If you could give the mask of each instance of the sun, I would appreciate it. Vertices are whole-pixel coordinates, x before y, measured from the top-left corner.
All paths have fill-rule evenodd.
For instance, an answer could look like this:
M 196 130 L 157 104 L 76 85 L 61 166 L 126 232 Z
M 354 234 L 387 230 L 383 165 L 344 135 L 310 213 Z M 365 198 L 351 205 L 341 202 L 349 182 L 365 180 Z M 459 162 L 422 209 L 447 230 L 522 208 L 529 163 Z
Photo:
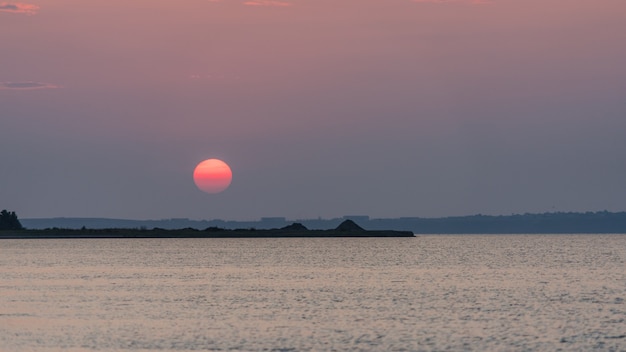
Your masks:
M 232 179 L 232 171 L 228 164 L 218 159 L 208 159 L 199 163 L 196 167 L 193 173 L 193 178 L 197 187 L 204 192 L 212 194 L 219 193 L 227 189 L 231 183 Z

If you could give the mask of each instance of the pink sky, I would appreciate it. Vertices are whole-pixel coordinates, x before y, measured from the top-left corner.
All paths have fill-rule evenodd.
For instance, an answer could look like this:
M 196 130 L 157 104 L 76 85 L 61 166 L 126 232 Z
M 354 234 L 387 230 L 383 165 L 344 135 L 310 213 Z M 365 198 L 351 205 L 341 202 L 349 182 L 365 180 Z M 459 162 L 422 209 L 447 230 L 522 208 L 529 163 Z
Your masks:
M 0 207 L 15 210 L 22 216 L 97 216 L 147 218 L 175 217 L 245 219 L 267 216 L 308 217 L 365 214 L 373 216 L 437 216 L 480 213 L 497 214 L 559 210 L 626 210 L 626 118 L 626 2 L 621 0 L 485 1 L 338 0 L 248 1 L 94 1 L 61 0 L 0 3 L 0 22 L 2 57 L 0 68 L 0 149 L 14 151 L 2 157 Z M 234 182 L 226 192 L 212 197 L 196 190 L 191 174 L 198 161 L 214 157 L 227 161 L 233 169 Z

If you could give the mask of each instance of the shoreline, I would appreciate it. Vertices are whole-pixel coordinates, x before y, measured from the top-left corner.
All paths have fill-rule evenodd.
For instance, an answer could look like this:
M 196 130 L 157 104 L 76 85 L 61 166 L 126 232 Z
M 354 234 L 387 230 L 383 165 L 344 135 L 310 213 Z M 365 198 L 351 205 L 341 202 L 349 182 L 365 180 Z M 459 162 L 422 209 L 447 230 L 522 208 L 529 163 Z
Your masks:
M 153 238 L 339 238 L 343 237 L 358 238 L 387 237 L 416 237 L 414 233 L 410 231 L 376 230 L 370 231 L 366 230 L 360 231 L 320 230 L 295 230 L 273 229 L 267 230 L 245 229 L 230 230 L 224 229 L 209 229 L 205 230 L 187 229 L 170 230 L 160 229 L 145 230 L 141 229 L 47 229 L 45 230 L 26 230 L 0 231 L 0 239 L 88 239 Z

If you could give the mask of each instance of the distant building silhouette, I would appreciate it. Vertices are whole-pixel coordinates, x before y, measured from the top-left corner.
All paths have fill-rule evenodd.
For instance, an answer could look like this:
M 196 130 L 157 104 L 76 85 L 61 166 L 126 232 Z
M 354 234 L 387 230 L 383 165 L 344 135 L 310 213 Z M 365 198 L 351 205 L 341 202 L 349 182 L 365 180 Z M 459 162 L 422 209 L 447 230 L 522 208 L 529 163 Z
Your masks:
M 329 219 L 302 219 L 288 220 L 283 217 L 265 217 L 255 221 L 197 220 L 184 219 L 146 220 L 123 220 L 119 219 L 83 218 L 22 219 L 21 224 L 30 229 L 59 228 L 79 229 L 83 227 L 94 229 L 103 228 L 152 228 L 175 229 L 189 228 L 202 229 L 213 227 L 228 229 L 244 228 L 271 229 L 280 229 L 294 222 L 299 223 L 309 229 L 336 229 L 344 220 L 350 220 L 367 230 L 394 230 L 411 231 L 418 234 L 433 234 L 546 233 L 626 233 L 626 212 L 603 212 L 522 214 L 501 216 L 476 215 L 455 217 L 433 218 L 408 217 L 379 219 L 361 215 Z

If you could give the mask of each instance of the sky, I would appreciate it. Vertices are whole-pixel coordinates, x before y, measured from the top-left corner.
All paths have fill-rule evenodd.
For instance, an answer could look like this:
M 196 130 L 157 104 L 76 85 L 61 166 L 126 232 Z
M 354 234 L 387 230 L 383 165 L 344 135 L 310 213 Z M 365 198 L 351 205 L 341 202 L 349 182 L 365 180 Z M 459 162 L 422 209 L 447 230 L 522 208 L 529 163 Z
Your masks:
M 15 211 L 22 218 L 49 217 L 103 217 L 137 219 L 173 218 L 247 220 L 276 216 L 296 219 L 366 215 L 377 218 L 526 213 L 562 211 L 626 211 L 626 0 L 291 0 L 72 0 L 0 2 L 0 208 Z M 194 185 L 193 170 L 200 161 L 215 157 L 229 164 L 234 175 L 230 187 L 220 194 L 205 194 Z

